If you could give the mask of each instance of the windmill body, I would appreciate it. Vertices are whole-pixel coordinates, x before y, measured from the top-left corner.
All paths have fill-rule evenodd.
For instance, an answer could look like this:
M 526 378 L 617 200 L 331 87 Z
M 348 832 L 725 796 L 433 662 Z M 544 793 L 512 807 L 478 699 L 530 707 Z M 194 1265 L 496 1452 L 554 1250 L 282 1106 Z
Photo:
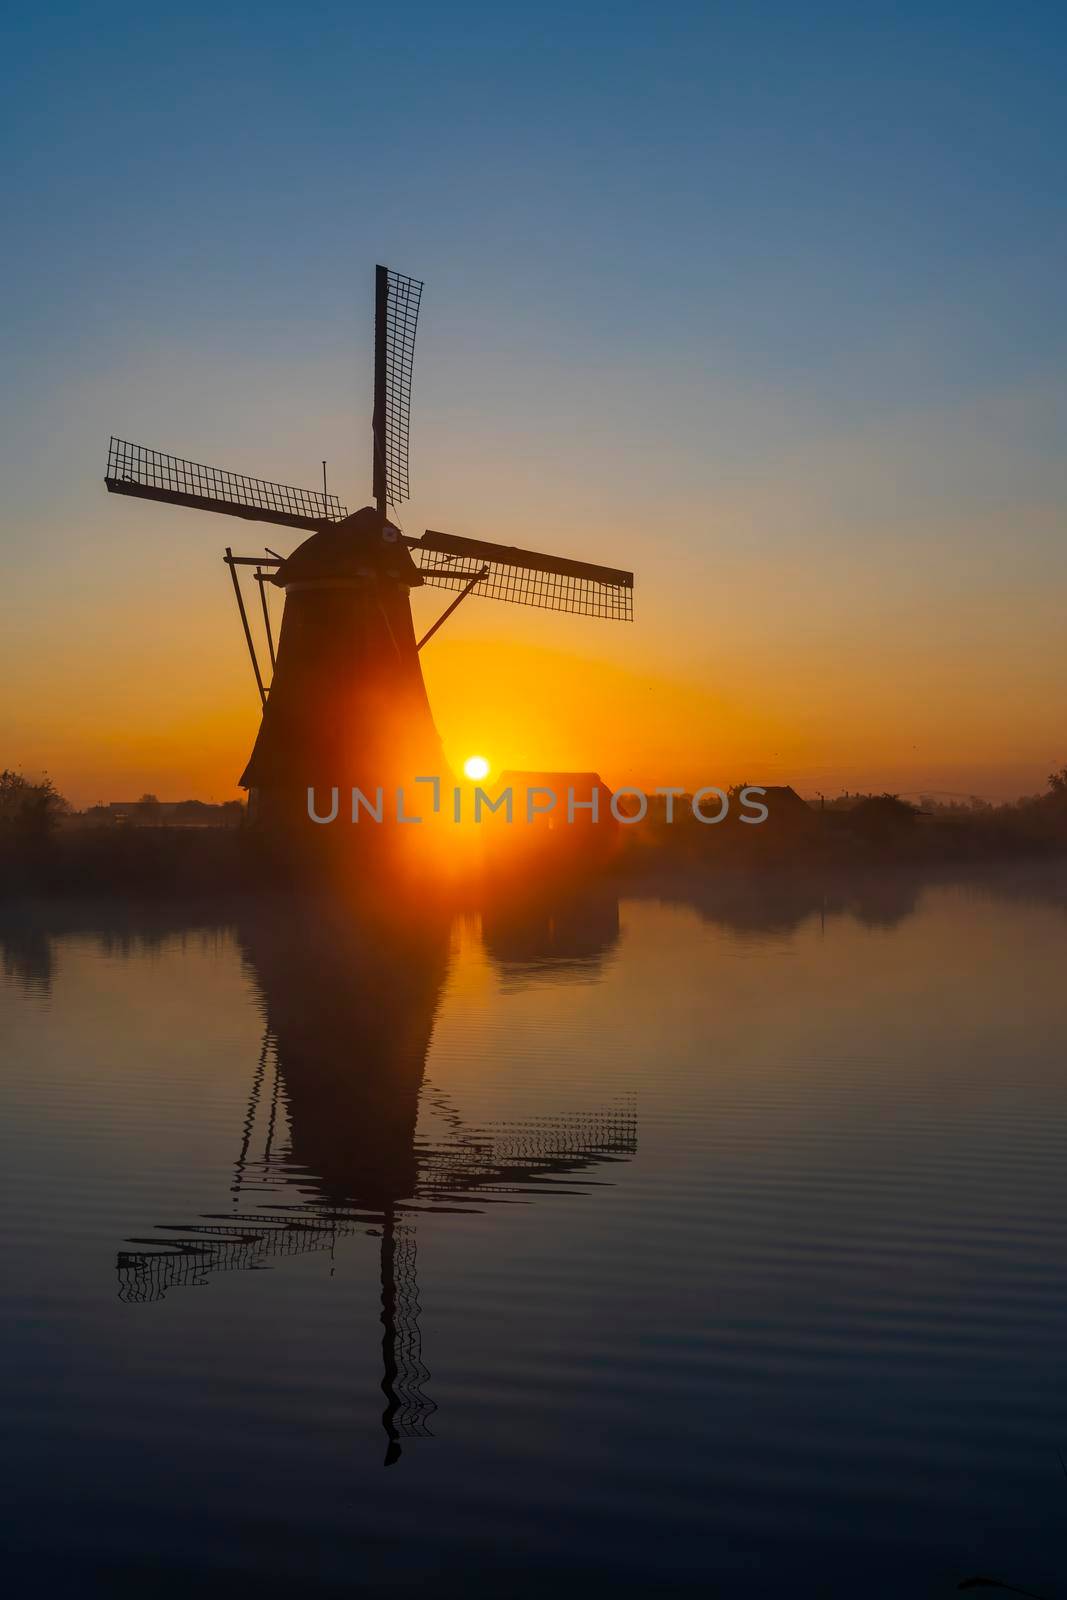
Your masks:
M 309 536 L 268 580 L 286 594 L 271 687 L 252 754 L 239 783 L 259 797 L 261 814 L 269 808 L 276 816 L 305 814 L 307 787 L 359 789 L 373 800 L 378 788 L 390 792 L 423 774 L 445 775 L 445 761 L 424 685 L 408 595 L 423 580 L 397 530 L 372 507 L 368 507 Z
M 249 790 L 256 816 L 308 826 L 307 790 L 394 791 L 419 776 L 449 777 L 420 669 L 419 651 L 468 595 L 615 620 L 632 620 L 632 572 L 429 530 L 420 537 L 407 536 L 387 514 L 409 496 L 408 451 L 413 350 L 423 284 L 379 266 L 376 270 L 373 408 L 373 504 L 350 515 L 324 483 L 322 493 L 252 478 L 112 437 L 105 480 L 108 491 L 258 521 L 311 535 L 286 558 L 269 549 L 254 557 L 225 554 L 262 708 L 262 722 L 240 784 Z M 451 602 L 421 640 L 416 641 L 409 600 L 411 588 L 425 584 L 453 591 Z M 267 594 L 281 587 L 285 600 L 277 650 Z M 239 576 L 253 568 L 260 604 L 248 606 Z M 272 676 L 264 672 L 253 634 L 264 635 Z

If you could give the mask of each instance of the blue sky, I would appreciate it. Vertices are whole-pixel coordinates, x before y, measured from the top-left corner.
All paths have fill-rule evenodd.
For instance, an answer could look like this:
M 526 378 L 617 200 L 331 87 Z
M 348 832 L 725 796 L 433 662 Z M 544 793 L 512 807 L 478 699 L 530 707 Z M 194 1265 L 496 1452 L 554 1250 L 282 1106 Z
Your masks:
M 109 432 L 263 475 L 313 484 L 326 454 L 333 487 L 355 505 L 369 492 L 369 277 L 376 259 L 428 280 L 418 354 L 411 523 L 540 543 L 643 570 L 646 634 L 581 641 L 594 658 L 620 661 L 628 650 L 659 672 L 724 674 L 707 634 L 774 632 L 797 657 L 818 627 L 820 673 L 837 618 L 851 656 L 851 580 L 865 632 L 906 628 L 928 683 L 939 621 L 973 651 L 1006 585 L 1041 637 L 1062 598 L 1064 472 L 1065 17 L 1054 5 L 440 5 L 56 6 L 23 7 L 5 23 L 3 345 L 0 447 L 7 559 L 26 587 L 12 648 L 66 662 L 73 601 L 56 593 L 56 576 L 91 553 L 97 582 L 177 580 L 153 541 L 213 552 L 222 537 L 164 511 L 133 529 L 98 487 Z M 1056 672 L 1018 623 L 1002 664 L 1019 697 L 1049 694 L 1049 729 L 1003 751 L 1012 773 L 1055 756 Z M 831 718 L 808 765 L 850 765 L 829 748 Z M 936 720 L 916 740 L 938 772 Z M 503 638 L 502 618 L 462 622 Z M 807 594 L 812 562 L 833 581 Z

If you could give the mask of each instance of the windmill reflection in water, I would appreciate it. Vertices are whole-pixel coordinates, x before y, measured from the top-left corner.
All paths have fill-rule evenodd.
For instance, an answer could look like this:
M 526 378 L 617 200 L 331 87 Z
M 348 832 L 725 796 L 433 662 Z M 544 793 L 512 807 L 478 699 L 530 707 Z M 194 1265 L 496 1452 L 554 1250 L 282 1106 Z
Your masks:
M 217 1272 L 256 1270 L 311 1251 L 331 1251 L 339 1237 L 380 1231 L 383 1422 L 387 1466 L 400 1458 L 402 1439 L 427 1435 L 435 1406 L 425 1390 L 430 1376 L 422 1355 L 417 1269 L 417 1217 L 424 1211 L 470 1210 L 495 1198 L 572 1193 L 595 1183 L 591 1169 L 629 1159 L 636 1151 L 636 1121 L 632 1100 L 470 1127 L 448 1094 L 425 1078 L 425 1062 L 448 963 L 450 918 L 425 907 L 417 918 L 378 910 L 355 919 L 349 910 L 311 898 L 257 909 L 238 926 L 242 952 L 260 993 L 266 1023 L 234 1166 L 232 1213 L 203 1215 L 190 1225 L 159 1224 L 150 1236 L 129 1238 L 118 1257 L 119 1296 L 128 1303 L 159 1301 L 172 1288 L 203 1285 Z M 504 908 L 483 913 L 484 944 L 508 985 L 545 969 L 578 980 L 594 975 L 619 934 L 615 897 L 594 894 L 560 907 Z M 418 1136 L 420 1104 L 434 1130 L 434 1138 Z

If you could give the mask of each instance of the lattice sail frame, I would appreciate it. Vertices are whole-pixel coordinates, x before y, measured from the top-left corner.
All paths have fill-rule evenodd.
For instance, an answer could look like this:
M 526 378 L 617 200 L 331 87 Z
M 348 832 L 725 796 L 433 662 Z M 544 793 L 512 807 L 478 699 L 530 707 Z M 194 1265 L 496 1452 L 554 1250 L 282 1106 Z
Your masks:
M 414 348 L 424 281 L 380 267 L 385 276 L 385 303 L 381 313 L 384 325 L 376 330 L 378 340 L 384 340 L 382 348 L 376 350 L 376 364 L 384 368 L 384 437 L 379 446 L 384 452 L 386 498 L 389 505 L 397 506 L 410 498 L 409 452 L 410 434 L 410 412 Z
M 336 496 L 260 479 L 183 458 L 111 436 L 105 482 L 109 491 L 224 513 L 313 531 L 324 520 L 342 520 L 348 512 Z
M 467 547 L 461 552 L 438 549 L 423 541 L 412 548 L 412 554 L 425 584 L 453 590 L 463 589 L 488 566 L 487 574 L 472 590 L 472 595 L 544 609 L 620 621 L 633 621 L 633 574 L 529 553 L 469 540 L 451 542 Z M 480 544 L 486 554 L 478 554 Z
M 431 1436 L 429 1422 L 438 1407 L 425 1390 L 432 1377 L 423 1357 L 420 1317 L 421 1311 L 417 1271 L 417 1242 L 413 1216 L 400 1211 L 393 1220 L 391 1276 L 395 1292 L 395 1304 L 393 1309 L 395 1378 L 392 1382 L 399 1408 L 393 1420 L 397 1433 L 406 1438 Z

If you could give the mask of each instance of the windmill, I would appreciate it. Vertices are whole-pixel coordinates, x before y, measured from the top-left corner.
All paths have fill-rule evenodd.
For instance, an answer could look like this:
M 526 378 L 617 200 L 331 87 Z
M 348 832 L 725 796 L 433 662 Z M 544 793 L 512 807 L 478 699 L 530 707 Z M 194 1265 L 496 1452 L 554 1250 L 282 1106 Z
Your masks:
M 591 617 L 632 621 L 633 576 L 630 572 L 431 530 L 418 537 L 406 535 L 388 513 L 409 498 L 410 409 L 414 347 L 423 283 L 378 265 L 375 280 L 372 504 L 351 514 L 327 488 L 324 462 L 322 491 L 296 488 L 209 466 L 112 437 L 105 480 L 108 491 L 271 524 L 310 535 L 286 557 L 268 548 L 261 556 L 225 553 L 263 713 L 254 749 L 240 781 L 261 817 L 303 817 L 308 786 L 391 788 L 417 775 L 447 772 L 423 679 L 418 653 L 468 595 Z M 455 597 L 420 640 L 415 635 L 408 594 L 422 584 L 453 591 Z M 249 567 L 256 582 L 271 674 L 269 683 L 261 669 L 239 575 Z M 281 627 L 275 646 L 266 585 L 286 592 Z

